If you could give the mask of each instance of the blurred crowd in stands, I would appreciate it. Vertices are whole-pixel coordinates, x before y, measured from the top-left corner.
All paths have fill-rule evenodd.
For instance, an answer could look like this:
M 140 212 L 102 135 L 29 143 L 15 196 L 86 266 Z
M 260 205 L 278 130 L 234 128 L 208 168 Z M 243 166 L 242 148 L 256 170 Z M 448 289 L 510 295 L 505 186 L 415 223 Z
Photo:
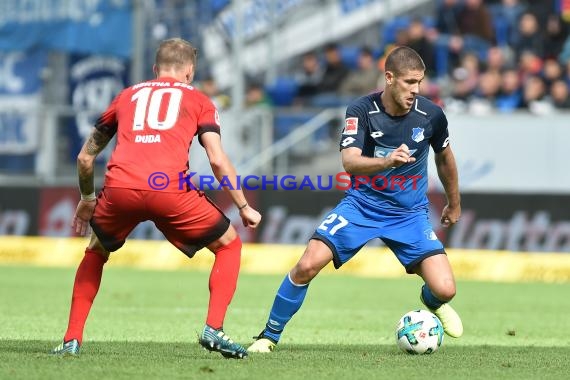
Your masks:
M 426 75 L 421 87 L 422 94 L 443 106 L 450 112 L 469 112 L 479 114 L 495 112 L 509 112 L 525 109 L 538 114 L 550 113 L 559 110 L 570 110 L 570 15 L 562 11 L 559 0 L 438 0 L 433 16 L 425 17 L 401 16 L 383 23 L 381 30 L 382 46 L 359 46 L 331 43 L 317 50 L 307 52 L 300 57 L 295 70 L 283 74 L 274 83 L 266 84 L 251 82 L 247 86 L 246 106 L 265 105 L 284 106 L 327 107 L 342 106 L 354 98 L 383 88 L 385 55 L 396 45 L 407 45 L 419 52 L 427 66 Z M 218 91 L 211 77 L 201 82 L 203 90 L 211 96 L 222 109 L 229 105 L 229 98 Z

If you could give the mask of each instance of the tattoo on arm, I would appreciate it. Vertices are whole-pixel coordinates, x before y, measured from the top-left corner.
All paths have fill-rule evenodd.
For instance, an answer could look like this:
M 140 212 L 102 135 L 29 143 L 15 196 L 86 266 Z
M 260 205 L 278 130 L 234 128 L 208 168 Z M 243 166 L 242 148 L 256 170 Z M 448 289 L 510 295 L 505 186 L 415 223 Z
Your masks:
M 112 137 L 110 137 L 96 129 L 95 128 L 93 132 L 86 143 L 87 153 L 91 155 L 96 155 L 100 153 L 106 146 L 109 142 Z
M 94 173 L 93 168 L 87 170 L 84 168 L 78 170 L 79 186 L 81 193 L 87 195 L 92 193 L 95 191 L 94 182 Z
M 95 128 L 85 144 L 83 150 L 88 156 L 96 156 L 104 149 L 111 139 L 112 137 L 102 132 Z M 94 167 L 90 164 L 82 163 L 80 159 L 78 162 L 78 171 L 79 187 L 82 194 L 87 195 L 92 193 L 95 191 L 94 182 Z

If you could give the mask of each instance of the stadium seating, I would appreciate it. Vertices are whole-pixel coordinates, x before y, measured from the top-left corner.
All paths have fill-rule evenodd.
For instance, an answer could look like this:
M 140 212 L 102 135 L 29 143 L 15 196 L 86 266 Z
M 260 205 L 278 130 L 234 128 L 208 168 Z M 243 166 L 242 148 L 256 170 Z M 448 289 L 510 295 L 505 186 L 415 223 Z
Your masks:
M 309 111 L 299 113 L 275 112 L 274 119 L 274 139 L 277 141 L 289 134 L 294 128 L 307 122 L 313 118 L 317 114 Z
M 396 40 L 396 37 L 399 30 L 408 28 L 410 24 L 411 20 L 409 16 L 399 16 L 401 17 L 396 17 L 390 21 L 387 22 L 381 26 L 380 34 L 382 38 L 384 45 L 392 43 Z
M 352 70 L 356 70 L 358 67 L 358 60 L 361 50 L 360 46 L 352 46 L 344 45 L 339 48 L 342 62 L 349 68 Z
M 294 98 L 297 94 L 298 86 L 296 82 L 293 78 L 284 76 L 278 78 L 271 84 L 267 85 L 265 89 L 267 94 L 272 101 L 273 105 L 278 106 L 288 106 L 292 105 Z

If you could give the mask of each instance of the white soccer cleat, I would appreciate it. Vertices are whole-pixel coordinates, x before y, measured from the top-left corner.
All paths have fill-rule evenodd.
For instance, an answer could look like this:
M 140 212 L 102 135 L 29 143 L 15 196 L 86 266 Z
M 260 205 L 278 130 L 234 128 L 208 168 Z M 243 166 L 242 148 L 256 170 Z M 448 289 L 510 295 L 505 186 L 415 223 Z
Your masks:
M 447 303 L 441 305 L 438 309 L 430 309 L 430 311 L 436 315 L 440 320 L 444 329 L 445 333 L 450 336 L 456 338 L 462 336 L 463 332 L 463 325 L 461 319 L 456 311 Z

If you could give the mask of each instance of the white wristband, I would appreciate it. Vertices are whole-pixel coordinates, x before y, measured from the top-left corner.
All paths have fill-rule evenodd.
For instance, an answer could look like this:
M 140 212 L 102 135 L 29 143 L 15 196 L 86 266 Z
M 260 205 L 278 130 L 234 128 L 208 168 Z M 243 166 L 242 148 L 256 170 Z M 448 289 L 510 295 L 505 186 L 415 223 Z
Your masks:
M 96 199 L 96 196 L 94 191 L 93 193 L 92 193 L 88 195 L 81 194 L 81 200 L 84 201 L 92 201 Z

